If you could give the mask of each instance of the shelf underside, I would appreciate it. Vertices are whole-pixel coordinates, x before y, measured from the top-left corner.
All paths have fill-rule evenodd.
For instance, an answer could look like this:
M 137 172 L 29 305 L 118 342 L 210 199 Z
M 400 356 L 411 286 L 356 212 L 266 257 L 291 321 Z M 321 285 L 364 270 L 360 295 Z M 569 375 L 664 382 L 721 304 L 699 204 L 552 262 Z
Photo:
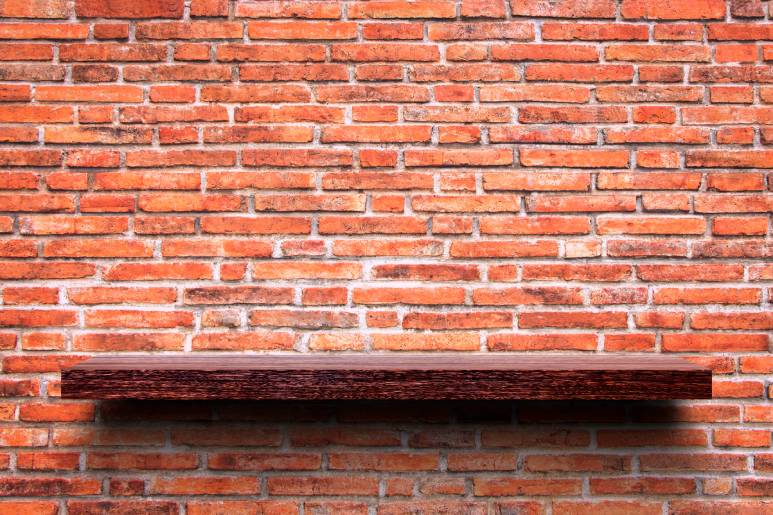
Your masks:
M 95 357 L 62 371 L 62 397 L 67 398 L 100 399 L 214 400 L 219 399 L 296 400 L 555 400 L 561 399 L 612 400 L 651 400 L 711 398 L 711 372 L 679 358 L 659 355 L 632 355 L 618 356 L 596 355 L 440 354 L 287 355 L 164 355 Z

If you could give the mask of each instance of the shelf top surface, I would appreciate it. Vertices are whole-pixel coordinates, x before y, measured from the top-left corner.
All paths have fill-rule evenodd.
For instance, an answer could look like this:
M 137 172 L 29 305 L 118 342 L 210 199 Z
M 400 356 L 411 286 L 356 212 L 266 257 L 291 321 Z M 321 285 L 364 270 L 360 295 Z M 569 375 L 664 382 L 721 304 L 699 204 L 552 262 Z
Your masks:
M 469 353 L 350 354 L 237 354 L 219 355 L 215 354 L 193 355 L 168 354 L 113 356 L 96 356 L 69 368 L 76 370 L 314 370 L 532 370 L 702 370 L 703 368 L 679 357 L 673 356 L 641 354 L 611 355 L 596 354 L 586 355 L 551 354 L 533 355 L 506 353 Z

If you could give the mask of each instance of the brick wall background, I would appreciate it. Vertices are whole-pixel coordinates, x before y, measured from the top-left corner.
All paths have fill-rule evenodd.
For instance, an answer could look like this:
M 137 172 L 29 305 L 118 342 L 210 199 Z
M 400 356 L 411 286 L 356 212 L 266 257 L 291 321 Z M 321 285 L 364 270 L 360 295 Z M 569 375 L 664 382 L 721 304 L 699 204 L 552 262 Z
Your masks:
M 382 513 L 616 514 L 773 513 L 773 476 L 770 331 L 773 327 L 772 206 L 773 202 L 773 11 L 760 0 L 444 0 L 420 1 L 0 0 L 0 247 L 2 375 L 0 381 L 0 513 Z M 715 400 L 650 404 L 590 403 L 92 403 L 59 400 L 58 368 L 99 352 L 444 351 L 470 352 L 674 352 L 715 369 Z

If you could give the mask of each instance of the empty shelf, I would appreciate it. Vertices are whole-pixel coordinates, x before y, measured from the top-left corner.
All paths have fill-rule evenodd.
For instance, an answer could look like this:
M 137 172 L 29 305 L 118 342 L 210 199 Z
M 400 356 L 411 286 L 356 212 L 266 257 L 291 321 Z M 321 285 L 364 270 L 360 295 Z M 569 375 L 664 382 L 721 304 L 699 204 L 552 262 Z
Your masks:
M 67 398 L 98 399 L 143 399 L 194 400 L 217 399 L 295 400 L 554 400 L 562 399 L 613 400 L 649 400 L 711 398 L 711 371 L 676 357 L 656 355 L 552 355 L 426 353 L 422 354 L 244 355 L 166 355 L 93 357 L 62 372 L 62 397 Z

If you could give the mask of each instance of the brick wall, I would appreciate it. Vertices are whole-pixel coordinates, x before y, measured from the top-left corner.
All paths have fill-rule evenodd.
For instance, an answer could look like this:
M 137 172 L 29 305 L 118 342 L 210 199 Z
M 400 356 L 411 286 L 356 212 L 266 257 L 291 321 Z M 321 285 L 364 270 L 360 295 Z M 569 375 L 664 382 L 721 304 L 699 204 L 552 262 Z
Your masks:
M 369 513 L 618 514 L 770 513 L 773 478 L 770 331 L 773 327 L 772 208 L 773 204 L 773 22 L 769 2 L 754 0 L 439 0 L 426 1 L 0 0 L 0 262 L 2 375 L 0 383 L 0 513 Z M 98 352 L 421 351 L 676 353 L 715 369 L 714 401 L 662 403 L 379 403 L 95 403 L 59 400 L 58 368 Z

